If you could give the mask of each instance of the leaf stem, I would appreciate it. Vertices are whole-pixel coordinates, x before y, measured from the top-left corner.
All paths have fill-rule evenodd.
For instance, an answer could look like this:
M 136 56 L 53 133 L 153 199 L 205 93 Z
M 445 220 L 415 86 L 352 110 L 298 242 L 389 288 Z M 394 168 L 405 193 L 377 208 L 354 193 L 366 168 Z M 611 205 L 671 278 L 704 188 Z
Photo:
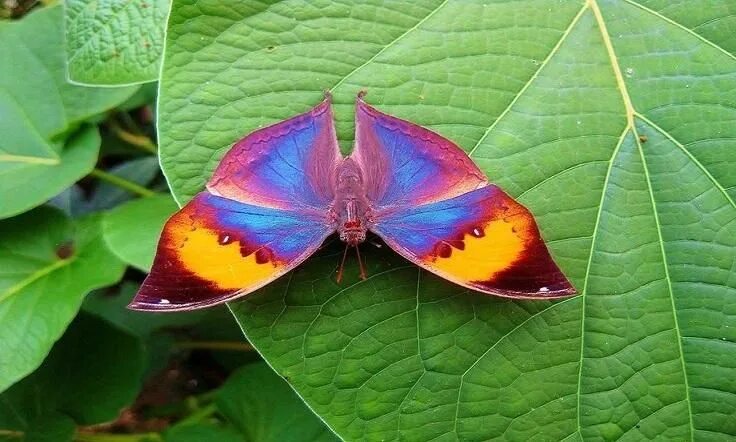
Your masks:
M 254 350 L 251 344 L 233 341 L 184 341 L 176 344 L 180 349 L 193 349 L 214 350 L 237 351 L 249 352 Z
M 117 137 L 126 142 L 148 153 L 157 154 L 157 147 L 149 137 L 144 135 L 130 132 L 120 126 L 113 118 L 108 121 L 108 126 Z
M 164 441 L 159 433 L 143 433 L 125 434 L 107 433 L 88 431 L 78 429 L 73 441 L 77 442 L 159 442 Z
M 144 197 L 149 197 L 154 195 L 157 193 L 138 184 L 113 174 L 109 173 L 97 168 L 96 168 L 89 174 L 92 176 L 133 193 L 137 194 Z
M 12 430 L 0 429 L 0 437 L 14 438 L 21 439 L 23 438 L 25 433 L 22 431 Z

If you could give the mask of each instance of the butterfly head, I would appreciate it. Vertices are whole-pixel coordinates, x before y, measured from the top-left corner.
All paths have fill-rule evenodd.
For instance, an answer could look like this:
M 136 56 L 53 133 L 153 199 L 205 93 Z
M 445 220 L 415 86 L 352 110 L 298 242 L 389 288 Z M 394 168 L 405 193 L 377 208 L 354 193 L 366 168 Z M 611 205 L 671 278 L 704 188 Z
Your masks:
M 344 221 L 338 229 L 340 239 L 350 245 L 356 245 L 364 241 L 366 237 L 366 229 L 360 219 L 350 220 Z

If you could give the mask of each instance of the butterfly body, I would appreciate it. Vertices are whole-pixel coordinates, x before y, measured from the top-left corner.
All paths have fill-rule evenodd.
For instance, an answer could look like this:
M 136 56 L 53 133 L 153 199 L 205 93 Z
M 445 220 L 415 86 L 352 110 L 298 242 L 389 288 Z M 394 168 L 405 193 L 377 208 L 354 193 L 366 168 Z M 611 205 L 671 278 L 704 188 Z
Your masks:
M 338 164 L 335 173 L 335 199 L 330 208 L 330 217 L 336 221 L 334 227 L 342 241 L 354 246 L 364 241 L 370 225 L 370 216 L 371 212 L 370 203 L 366 195 L 362 172 L 355 161 L 348 157 Z
M 221 303 L 246 295 L 288 272 L 313 254 L 328 236 L 336 232 L 349 246 L 358 246 L 371 230 L 406 259 L 450 281 L 479 292 L 505 297 L 532 299 L 551 299 L 575 295 L 575 290 L 551 258 L 531 212 L 489 181 L 471 159 L 456 144 L 425 128 L 381 112 L 365 103 L 359 94 L 356 106 L 356 142 L 351 156 L 343 158 L 337 142 L 329 97 L 310 111 L 248 135 L 236 143 L 223 158 L 206 187 L 167 222 L 162 233 L 152 270 L 129 307 L 140 310 L 163 311 L 189 310 Z

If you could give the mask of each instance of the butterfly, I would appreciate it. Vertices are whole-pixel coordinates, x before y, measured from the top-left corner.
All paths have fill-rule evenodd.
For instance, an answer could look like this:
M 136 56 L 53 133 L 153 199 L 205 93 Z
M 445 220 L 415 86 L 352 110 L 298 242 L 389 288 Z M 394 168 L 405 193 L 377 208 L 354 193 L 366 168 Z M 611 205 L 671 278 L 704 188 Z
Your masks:
M 195 309 L 215 305 L 247 295 L 298 266 L 318 249 L 327 237 L 336 232 L 349 247 L 365 241 L 367 231 L 375 232 L 390 247 L 411 262 L 450 281 L 479 292 L 510 298 L 549 299 L 572 296 L 575 290 L 552 259 L 531 212 L 489 181 L 463 150 L 449 140 L 420 126 L 384 113 L 365 103 L 363 92 L 357 96 L 355 115 L 355 143 L 353 153 L 345 159 L 339 150 L 329 95 L 310 111 L 251 133 L 236 143 L 223 158 L 204 189 L 165 223 L 151 271 L 129 307 L 136 310 L 170 311 Z

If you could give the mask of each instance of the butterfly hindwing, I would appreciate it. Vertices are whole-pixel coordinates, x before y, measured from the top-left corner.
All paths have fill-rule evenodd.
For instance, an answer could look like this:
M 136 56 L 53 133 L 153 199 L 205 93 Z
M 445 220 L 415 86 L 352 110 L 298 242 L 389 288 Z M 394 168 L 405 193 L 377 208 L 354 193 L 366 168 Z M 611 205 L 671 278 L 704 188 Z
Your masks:
M 210 193 L 246 203 L 268 207 L 280 208 L 309 207 L 326 209 L 334 198 L 333 175 L 336 164 L 342 159 L 336 137 L 329 97 L 310 111 L 252 133 L 237 142 L 223 158 L 206 186 Z
M 221 303 L 251 292 L 289 271 L 312 254 L 332 231 L 323 213 L 303 210 L 297 211 L 261 207 L 239 202 L 202 192 L 167 221 L 161 236 L 152 269 L 129 308 L 141 310 L 186 310 Z
M 366 104 L 359 95 L 356 105 L 356 140 L 354 152 L 351 156 L 361 167 L 368 199 L 377 207 L 424 204 L 454 197 L 486 185 L 488 181 L 480 170 L 466 154 L 452 142 L 431 131 L 420 126 L 383 113 Z
M 552 259 L 541 237 L 537 226 L 530 212 L 493 184 L 451 199 L 419 206 L 388 209 L 376 214 L 374 230 L 395 250 L 409 260 L 449 280 L 472 289 L 500 296 L 519 298 L 555 298 L 573 295 L 575 291 Z

